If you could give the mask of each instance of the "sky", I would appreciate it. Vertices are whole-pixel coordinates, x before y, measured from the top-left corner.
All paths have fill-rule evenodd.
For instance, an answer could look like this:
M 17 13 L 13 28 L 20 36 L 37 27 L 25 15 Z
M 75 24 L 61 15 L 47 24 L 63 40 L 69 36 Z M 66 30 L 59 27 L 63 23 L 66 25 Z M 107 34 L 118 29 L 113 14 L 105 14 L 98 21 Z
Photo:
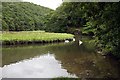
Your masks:
M 31 2 L 35 4 L 39 5 L 50 8 L 54 10 L 59 6 L 60 6 L 60 5 L 62 2 L 62 0 L 22 0 L 26 2 Z

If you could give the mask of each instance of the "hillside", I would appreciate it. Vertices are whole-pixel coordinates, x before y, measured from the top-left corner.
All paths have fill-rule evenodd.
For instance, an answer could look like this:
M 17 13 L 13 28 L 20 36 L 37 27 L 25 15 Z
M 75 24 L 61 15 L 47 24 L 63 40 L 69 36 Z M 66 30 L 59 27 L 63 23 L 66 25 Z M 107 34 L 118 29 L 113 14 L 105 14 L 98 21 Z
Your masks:
M 44 29 L 44 24 L 46 20 L 46 15 L 52 11 L 51 9 L 44 7 L 31 3 L 27 2 L 3 2 L 2 5 L 2 30 L 13 31 L 21 31 L 25 30 L 23 31 L 28 30 L 26 31 L 33 30 L 39 30 Z

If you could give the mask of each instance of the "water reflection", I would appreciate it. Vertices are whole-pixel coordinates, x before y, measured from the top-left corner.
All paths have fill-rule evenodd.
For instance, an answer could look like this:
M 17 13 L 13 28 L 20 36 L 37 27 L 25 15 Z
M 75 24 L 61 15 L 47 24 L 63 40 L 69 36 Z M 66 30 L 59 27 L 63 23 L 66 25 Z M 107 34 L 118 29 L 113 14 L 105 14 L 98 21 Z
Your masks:
M 23 70 L 26 69 L 24 77 L 28 77 L 28 74 L 32 75 L 29 77 L 39 77 L 41 74 L 42 73 L 46 72 L 43 77 L 47 77 L 62 76 L 69 76 L 69 74 L 70 73 L 75 75 L 81 78 L 107 78 L 105 77 L 119 78 L 120 76 L 120 68 L 119 70 L 120 65 L 118 62 L 111 58 L 107 57 L 106 58 L 99 54 L 95 52 L 94 51 L 94 45 L 87 43 L 88 40 L 90 40 L 89 38 L 87 41 L 85 37 L 81 45 L 78 44 L 79 39 L 74 42 L 64 43 L 53 44 L 41 45 L 35 45 L 23 46 L 7 47 L 2 49 L 3 51 L 3 56 L 2 54 L 3 65 L 5 69 L 3 73 L 5 78 L 8 73 L 11 77 L 15 77 L 13 74 L 12 76 L 10 72 L 11 70 L 7 67 L 9 67 L 18 73 L 19 73 L 19 77 L 21 77 L 20 74 L 22 75 L 22 71 L 24 72 Z M 49 52 L 53 54 L 51 54 L 47 55 L 45 54 Z M 43 57 L 35 57 L 37 56 L 45 56 Z M 58 70 L 59 71 L 54 71 L 53 68 L 56 70 Z M 41 64 L 44 65 L 43 67 L 41 66 Z M 42 71 L 42 68 L 46 68 L 44 69 Z M 48 56 L 50 57 L 52 58 L 48 58 Z M 47 57 L 47 58 L 45 57 L 46 55 Z M 32 58 L 31 59 L 31 60 L 28 59 Z M 17 69 L 16 66 L 18 67 Z M 49 68 L 48 70 L 46 69 Z M 61 72 L 63 71 L 64 73 Z M 16 65 L 20 65 L 18 66 Z M 50 72 L 49 70 L 50 68 Z M 33 74 L 32 72 L 33 70 Z M 68 73 L 66 72 L 70 72 Z M 29 60 L 26 60 L 27 59 Z M 44 63 L 46 64 L 43 64 Z M 24 68 L 25 67 L 27 68 Z M 61 74 L 63 75 L 60 75 Z
M 4 66 L 2 72 L 3 70 L 3 78 L 51 78 L 63 76 L 66 77 L 76 77 L 75 75 L 71 75 L 66 71 L 68 70 L 62 69 L 61 64 L 62 63 L 54 58 L 56 57 L 52 54 L 48 54 L 50 53 L 39 56 L 41 57 L 36 57 L 29 60 L 28 58 L 28 60 L 24 60 L 17 63 L 12 64 Z

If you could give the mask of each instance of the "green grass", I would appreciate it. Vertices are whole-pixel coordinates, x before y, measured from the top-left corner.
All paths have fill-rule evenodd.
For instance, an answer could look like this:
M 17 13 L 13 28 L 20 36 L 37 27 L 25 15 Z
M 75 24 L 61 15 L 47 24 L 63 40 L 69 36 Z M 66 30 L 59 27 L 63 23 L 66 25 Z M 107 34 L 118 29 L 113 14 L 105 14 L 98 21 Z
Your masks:
M 52 33 L 41 31 L 22 31 L 20 32 L 2 32 L 4 33 L 0 34 L 0 36 L 2 35 L 2 37 L 0 37 L 0 39 L 0 40 L 5 41 L 44 41 L 42 40 L 46 41 L 61 40 L 72 38 L 73 38 L 74 35 L 65 33 Z

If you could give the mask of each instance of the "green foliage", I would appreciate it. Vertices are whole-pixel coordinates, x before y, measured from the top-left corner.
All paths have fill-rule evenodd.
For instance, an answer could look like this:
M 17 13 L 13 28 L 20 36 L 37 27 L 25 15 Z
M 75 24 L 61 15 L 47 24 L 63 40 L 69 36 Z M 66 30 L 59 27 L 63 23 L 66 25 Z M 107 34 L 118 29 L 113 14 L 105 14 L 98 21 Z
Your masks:
M 82 12 L 78 12 L 81 10 L 79 10 L 80 6 L 79 3 L 73 3 L 75 2 L 71 3 L 64 3 L 59 7 L 58 7 L 56 11 L 55 10 L 52 14 L 48 15 L 50 16 L 49 20 L 46 24 L 46 31 L 61 32 L 66 32 L 69 28 L 74 27 L 78 28 L 83 26 L 81 25 L 85 23 L 84 17 L 83 19 L 82 16 Z
M 8 30 L 11 31 L 24 31 L 28 30 L 26 31 L 37 30 L 41 30 L 41 29 L 43 30 L 45 26 L 45 24 L 46 18 L 45 18 L 47 14 L 51 12 L 52 10 L 38 5 L 32 4 L 34 3 L 24 2 L 3 2 L 2 5 L 2 29 L 8 31 Z
M 119 11 L 120 7 L 120 3 L 94 3 L 96 4 L 91 4 L 93 9 L 94 9 L 93 11 L 89 5 L 89 8 L 84 7 L 88 10 L 92 12 L 89 12 L 90 15 L 89 16 L 87 12 L 87 17 L 85 18 L 89 17 L 87 24 L 88 22 L 90 23 L 92 23 L 87 26 L 88 27 L 92 28 L 94 29 L 93 33 L 94 31 L 95 37 L 96 37 L 98 41 L 98 45 L 102 44 L 100 45 L 102 46 L 98 46 L 102 49 L 103 53 L 111 53 L 116 56 L 119 57 L 120 57 L 120 50 L 119 52 L 120 46 L 120 21 L 119 23 L 120 19 L 120 9 Z
M 120 2 L 116 3 L 114 2 L 110 3 L 110 2 L 105 3 L 105 2 L 100 3 L 98 2 L 91 3 L 85 2 L 87 3 L 68 2 L 70 3 L 64 2 L 61 6 L 57 8 L 57 10 L 53 12 L 50 16 L 48 23 L 47 21 L 46 29 L 47 31 L 62 32 L 66 32 L 68 29 L 73 28 L 80 28 L 82 32 L 87 34 L 94 35 L 95 38 L 97 43 L 98 47 L 102 49 L 103 53 L 111 53 L 116 56 L 119 57 L 120 57 L 120 23 Z
M 116 56 L 120 57 L 120 15 L 120 2 L 116 3 L 112 2 L 112 3 L 107 2 L 109 3 L 101 2 L 103 3 L 96 2 L 92 3 L 85 2 L 87 3 L 75 2 L 65 2 L 59 7 L 55 11 L 30 3 L 21 3 L 17 2 L 19 3 L 3 3 L 3 21 L 2 19 L 3 25 L 3 30 L 8 30 L 13 31 L 13 30 L 17 31 L 24 30 L 37 30 L 44 29 L 45 31 L 58 32 L 66 32 L 70 29 L 75 29 L 73 28 L 81 29 L 82 32 L 87 34 L 94 35 L 96 41 L 95 41 L 98 47 L 102 49 L 103 53 L 111 53 L 115 55 Z

